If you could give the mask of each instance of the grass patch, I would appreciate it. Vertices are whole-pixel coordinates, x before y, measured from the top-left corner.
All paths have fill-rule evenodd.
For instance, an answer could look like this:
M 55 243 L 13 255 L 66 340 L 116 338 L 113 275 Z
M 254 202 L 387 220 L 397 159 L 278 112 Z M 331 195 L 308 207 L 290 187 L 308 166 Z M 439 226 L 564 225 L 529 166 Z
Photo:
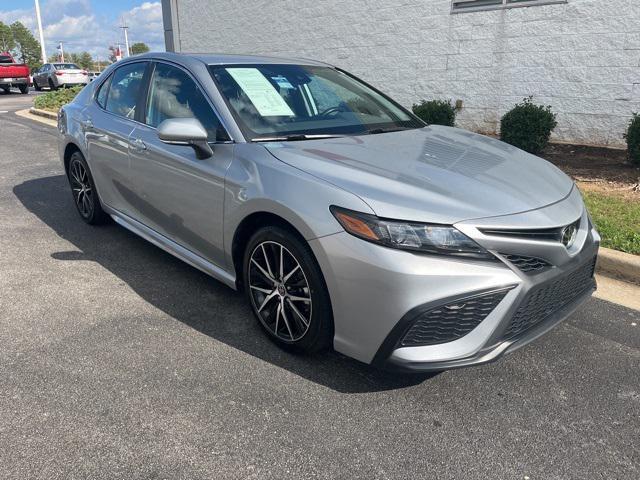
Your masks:
M 598 192 L 582 190 L 582 194 L 593 221 L 602 238 L 602 246 L 613 249 L 633 254 L 640 255 L 640 201 L 636 201 L 619 196 Z
M 35 108 L 49 111 L 57 113 L 62 106 L 72 101 L 78 93 L 84 87 L 80 86 L 76 86 L 71 88 L 63 88 L 45 93 L 36 97 L 34 101 L 34 106 Z

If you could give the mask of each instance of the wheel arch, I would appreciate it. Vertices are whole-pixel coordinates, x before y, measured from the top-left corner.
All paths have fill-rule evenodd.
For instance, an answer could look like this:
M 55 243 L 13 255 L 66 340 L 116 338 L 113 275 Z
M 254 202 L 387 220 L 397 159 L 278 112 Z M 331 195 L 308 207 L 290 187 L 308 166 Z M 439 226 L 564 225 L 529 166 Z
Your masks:
M 253 234 L 263 227 L 270 226 L 276 226 L 285 229 L 300 240 L 306 242 L 306 238 L 294 224 L 282 216 L 272 212 L 262 210 L 251 213 L 245 216 L 239 223 L 234 232 L 230 247 L 231 259 L 236 278 L 236 286 L 238 290 L 242 290 L 243 284 L 243 263 L 246 246 Z

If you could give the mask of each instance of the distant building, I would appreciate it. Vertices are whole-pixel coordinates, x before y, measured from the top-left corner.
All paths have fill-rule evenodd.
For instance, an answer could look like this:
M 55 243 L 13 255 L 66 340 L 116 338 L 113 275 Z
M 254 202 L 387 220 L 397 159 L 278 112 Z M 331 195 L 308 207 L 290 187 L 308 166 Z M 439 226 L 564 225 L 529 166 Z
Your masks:
M 524 97 L 532 95 L 537 103 L 550 104 L 559 117 L 554 140 L 578 143 L 623 146 L 622 136 L 632 112 L 640 110 L 640 6 L 638 0 L 342 0 L 233 0 L 162 0 L 167 51 L 190 52 L 221 52 L 300 56 L 322 60 L 345 68 L 409 106 L 421 99 L 444 98 L 464 101 L 458 117 L 458 126 L 482 132 L 497 132 L 501 115 Z

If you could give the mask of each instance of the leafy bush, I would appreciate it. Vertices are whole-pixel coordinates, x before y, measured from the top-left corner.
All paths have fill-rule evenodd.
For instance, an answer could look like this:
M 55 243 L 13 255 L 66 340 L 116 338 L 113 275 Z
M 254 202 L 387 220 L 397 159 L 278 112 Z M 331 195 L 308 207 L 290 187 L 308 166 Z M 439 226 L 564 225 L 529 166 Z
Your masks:
M 82 86 L 76 86 L 71 88 L 63 88 L 45 93 L 46 94 L 39 95 L 34 101 L 34 108 L 56 112 L 64 105 L 72 101 L 82 88 Z
M 552 130 L 557 126 L 556 116 L 551 110 L 550 106 L 535 105 L 532 101 L 532 97 L 528 97 L 503 116 L 501 120 L 501 129 L 500 136 L 501 140 L 528 152 L 533 153 L 539 153 L 547 146 Z
M 628 154 L 631 164 L 640 165 L 640 113 L 633 113 L 633 116 L 630 122 L 626 134 L 623 136 L 626 140 L 628 148 Z
M 454 126 L 455 123 L 456 111 L 450 100 L 433 100 L 427 101 L 423 100 L 420 104 L 414 104 L 412 108 L 414 114 L 420 118 L 428 124 L 432 124 L 450 126 Z

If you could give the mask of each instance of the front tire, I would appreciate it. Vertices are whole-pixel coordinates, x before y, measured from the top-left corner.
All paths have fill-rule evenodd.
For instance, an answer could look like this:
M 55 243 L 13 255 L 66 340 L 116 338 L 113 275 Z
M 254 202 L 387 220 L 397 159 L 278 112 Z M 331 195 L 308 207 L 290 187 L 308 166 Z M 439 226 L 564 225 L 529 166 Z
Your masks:
M 276 344 L 287 349 L 303 353 L 313 353 L 330 347 L 333 339 L 333 320 L 330 299 L 322 273 L 307 243 L 292 232 L 279 227 L 271 226 L 260 229 L 252 236 L 246 247 L 244 258 L 243 282 L 246 295 L 253 312 L 263 329 Z
M 81 217 L 87 224 L 94 225 L 102 224 L 107 222 L 109 217 L 103 210 L 96 190 L 95 185 L 86 161 L 81 153 L 77 151 L 72 154 L 69 162 L 67 174 L 71 189 L 75 205 Z
M 29 89 L 28 85 L 21 85 L 20 84 L 19 89 L 22 94 L 28 94 Z
M 37 91 L 42 91 L 42 89 L 39 85 L 35 79 L 34 78 L 33 83 L 34 89 Z

